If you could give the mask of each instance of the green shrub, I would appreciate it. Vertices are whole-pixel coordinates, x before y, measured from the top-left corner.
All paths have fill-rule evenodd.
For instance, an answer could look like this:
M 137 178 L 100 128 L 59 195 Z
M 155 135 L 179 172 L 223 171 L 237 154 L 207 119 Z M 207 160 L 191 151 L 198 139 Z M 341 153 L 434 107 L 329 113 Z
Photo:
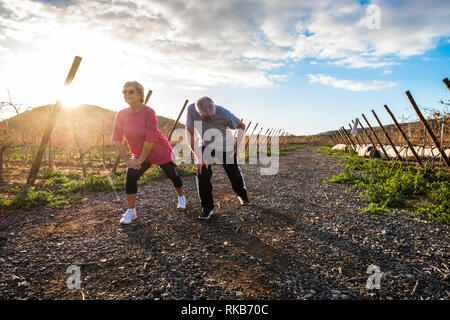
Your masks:
M 344 172 L 332 177 L 328 182 L 343 183 L 357 186 L 361 191 L 361 195 L 365 201 L 369 202 L 369 206 L 363 212 L 381 213 L 386 211 L 388 207 L 401 208 L 405 214 L 418 215 L 450 224 L 450 177 L 448 173 L 429 169 L 415 168 L 398 161 L 385 161 L 378 159 L 369 159 L 356 156 L 358 155 L 334 151 L 329 148 L 323 148 L 323 154 L 339 155 L 344 159 L 345 167 Z M 356 174 L 351 171 L 361 172 Z

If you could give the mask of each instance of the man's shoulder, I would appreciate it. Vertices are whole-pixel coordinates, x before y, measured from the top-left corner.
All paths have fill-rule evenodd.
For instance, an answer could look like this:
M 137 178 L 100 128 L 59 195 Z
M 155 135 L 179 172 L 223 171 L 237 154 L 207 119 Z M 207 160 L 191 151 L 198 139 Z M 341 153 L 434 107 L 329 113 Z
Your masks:
M 216 109 L 216 114 L 220 114 L 224 116 L 229 117 L 230 115 L 234 115 L 231 111 L 227 109 L 222 106 L 218 105 L 215 105 Z
M 216 109 L 217 110 L 218 110 L 225 113 L 232 113 L 230 110 L 220 105 L 215 105 Z
M 187 109 L 187 114 L 191 115 L 189 116 L 193 116 L 197 115 L 197 112 L 195 108 L 195 104 L 193 103 L 189 105 Z

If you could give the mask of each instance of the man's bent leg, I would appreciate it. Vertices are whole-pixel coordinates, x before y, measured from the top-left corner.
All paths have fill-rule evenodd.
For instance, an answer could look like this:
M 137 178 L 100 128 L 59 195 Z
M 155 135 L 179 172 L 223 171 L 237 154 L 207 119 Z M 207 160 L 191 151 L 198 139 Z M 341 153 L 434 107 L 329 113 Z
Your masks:
M 212 168 L 210 164 L 207 169 L 206 166 L 203 166 L 201 174 L 196 176 L 196 181 L 197 185 L 198 195 L 200 199 L 201 205 L 205 210 L 209 210 L 214 208 L 212 189 L 213 189 L 211 181 L 212 173 Z
M 244 179 L 242 171 L 240 167 L 237 163 L 237 159 L 235 153 L 223 153 L 223 162 L 222 166 L 223 166 L 232 186 L 232 188 L 237 195 L 247 200 L 247 190 Z

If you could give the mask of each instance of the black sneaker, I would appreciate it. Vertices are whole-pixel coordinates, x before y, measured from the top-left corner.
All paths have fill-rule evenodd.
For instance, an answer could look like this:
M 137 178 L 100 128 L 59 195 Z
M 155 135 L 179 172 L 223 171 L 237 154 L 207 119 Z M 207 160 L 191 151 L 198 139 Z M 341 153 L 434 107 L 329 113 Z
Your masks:
M 209 219 L 211 214 L 213 213 L 213 209 L 203 209 L 201 214 L 198 217 L 198 219 L 202 220 L 206 220 Z
M 243 196 L 245 197 L 238 196 L 238 198 L 240 202 L 240 203 L 242 206 L 247 205 L 250 203 L 250 202 L 248 198 L 248 196 Z

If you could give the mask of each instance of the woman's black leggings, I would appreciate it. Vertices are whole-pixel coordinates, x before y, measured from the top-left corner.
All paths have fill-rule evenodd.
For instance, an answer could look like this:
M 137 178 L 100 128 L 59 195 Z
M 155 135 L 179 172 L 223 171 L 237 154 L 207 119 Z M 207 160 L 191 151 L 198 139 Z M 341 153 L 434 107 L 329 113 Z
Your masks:
M 149 169 L 152 165 L 145 161 L 141 165 L 141 169 L 136 169 L 128 168 L 127 172 L 126 183 L 126 194 L 137 194 L 137 183 L 139 179 L 145 171 Z M 174 162 L 171 161 L 166 163 L 159 165 L 166 175 L 173 183 L 175 188 L 180 188 L 183 184 L 181 179 L 176 170 L 176 166 Z

